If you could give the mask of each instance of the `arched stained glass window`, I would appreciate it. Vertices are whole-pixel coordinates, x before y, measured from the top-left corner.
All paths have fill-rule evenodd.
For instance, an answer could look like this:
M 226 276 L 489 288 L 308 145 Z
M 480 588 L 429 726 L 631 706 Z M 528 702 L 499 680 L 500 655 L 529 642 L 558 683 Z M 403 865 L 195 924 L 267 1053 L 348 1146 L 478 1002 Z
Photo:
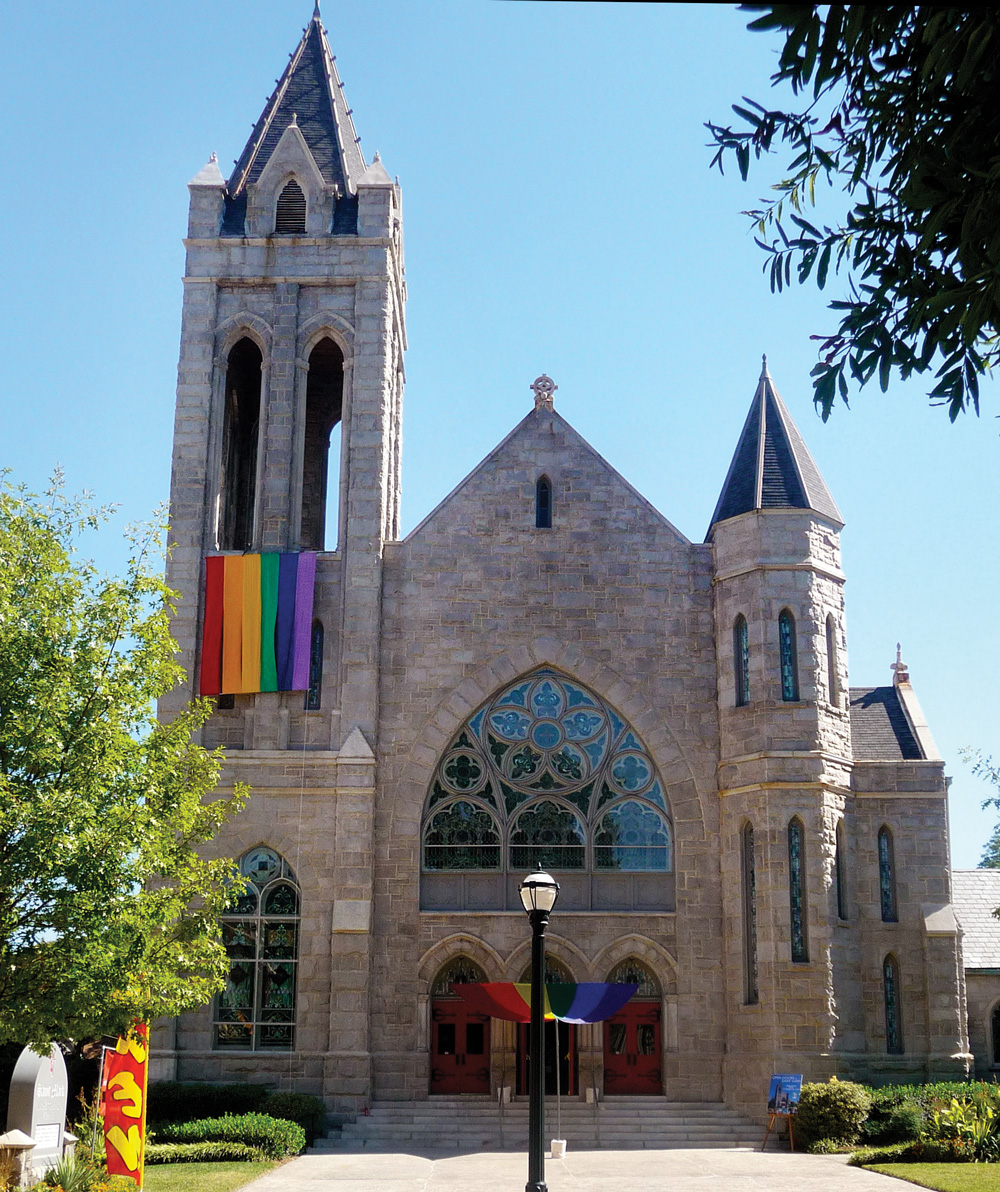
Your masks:
M 225 989 L 216 997 L 214 1007 L 214 1044 L 217 1049 L 268 1050 L 292 1050 L 295 1042 L 295 1010 L 300 904 L 298 885 L 288 864 L 272 849 L 260 845 L 242 856 L 238 868 L 249 884 L 232 909 L 221 919 L 222 937 L 231 965 Z
M 457 956 L 446 963 L 436 976 L 432 986 L 432 997 L 449 997 L 454 996 L 452 986 L 458 984 L 471 984 L 485 982 L 487 977 L 481 967 L 469 958 L 465 956 Z
M 430 784 L 423 817 L 423 874 L 436 876 L 421 881 L 421 900 L 426 910 L 465 905 L 471 909 L 515 909 L 516 883 L 470 874 L 460 881 L 446 879 L 447 872 L 477 869 L 524 875 L 538 864 L 574 874 L 564 887 L 562 905 L 584 910 L 634 906 L 648 910 L 673 908 L 673 835 L 666 793 L 648 748 L 628 723 L 596 693 L 548 667 L 543 666 L 500 691 L 470 716 L 441 756 Z M 475 823 L 487 835 L 467 838 Z
M 572 983 L 575 979 L 570 970 L 563 962 L 547 954 L 545 958 L 545 983 Z M 531 967 L 530 962 L 520 976 L 519 981 L 526 984 L 531 982 Z
M 500 838 L 496 821 L 490 813 L 467 801 L 458 801 L 435 813 L 424 831 L 424 867 L 426 871 L 445 870 L 491 870 L 500 868 Z
M 291 179 L 286 184 L 279 195 L 276 206 L 275 235 L 303 235 L 306 230 L 306 199 L 302 188 L 295 179 Z
M 884 824 L 877 835 L 881 916 L 883 922 L 898 922 L 893 840 L 891 830 Z
M 632 800 L 617 805 L 600 820 L 594 838 L 594 864 L 597 869 L 640 871 L 653 870 L 671 870 L 671 846 L 669 828 L 661 813 Z
M 538 480 L 536 484 L 536 528 L 552 528 L 552 485 L 548 477 L 543 475 Z
M 583 869 L 585 865 L 585 831 L 577 815 L 552 801 L 546 800 L 531 805 L 517 817 L 511 836 L 511 866 L 516 869 Z
M 783 701 L 799 701 L 799 687 L 795 619 L 790 610 L 785 609 L 780 613 L 778 622 L 779 634 L 781 693 Z
M 890 954 L 883 960 L 883 986 L 886 1033 L 886 1050 L 888 1054 L 903 1054 L 904 1050 L 900 996 L 900 982 L 898 961 Z
M 618 984 L 637 984 L 639 988 L 635 998 L 660 998 L 662 994 L 660 983 L 649 969 L 640 962 L 632 958 L 628 958 L 618 963 L 607 976 L 607 983 Z
M 741 833 L 741 884 L 743 927 L 744 993 L 744 1002 L 748 1005 L 757 1004 L 759 999 L 757 947 L 756 877 L 754 831 L 751 823 L 745 823 Z
M 844 922 L 848 919 L 846 879 L 846 848 L 844 820 L 842 816 L 838 821 L 836 829 L 834 869 L 837 909 L 838 918 Z
M 808 962 L 806 889 L 805 882 L 805 851 L 804 828 L 801 820 L 797 816 L 788 823 L 788 844 L 791 960 L 795 962 Z
M 746 706 L 750 701 L 749 660 L 749 645 L 748 626 L 746 618 L 741 613 L 735 620 L 733 634 L 735 689 L 736 706 Z
M 989 1020 L 991 1067 L 1000 1068 L 1000 1003 L 997 1003 L 992 1009 Z
M 839 705 L 840 697 L 838 670 L 837 633 L 836 621 L 833 615 L 829 614 L 826 619 L 827 684 L 828 700 L 832 705 Z

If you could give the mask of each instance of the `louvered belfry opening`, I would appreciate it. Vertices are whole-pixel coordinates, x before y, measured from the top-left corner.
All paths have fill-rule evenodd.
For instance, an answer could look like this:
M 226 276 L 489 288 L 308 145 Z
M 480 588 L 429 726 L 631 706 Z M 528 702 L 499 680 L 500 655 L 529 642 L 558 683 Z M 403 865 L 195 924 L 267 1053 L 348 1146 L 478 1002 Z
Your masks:
M 259 427 L 260 420 L 262 355 L 256 343 L 244 337 L 229 352 L 226 376 L 224 431 L 223 435 L 219 547 L 224 550 L 250 550 L 253 542 Z
M 307 381 L 303 467 L 301 539 L 303 549 L 320 551 L 335 549 L 338 526 L 340 463 L 339 434 L 333 435 L 342 417 L 343 386 L 343 356 L 337 345 L 329 338 L 323 338 L 313 349 L 309 356 Z
M 304 234 L 306 230 L 306 201 L 304 193 L 295 179 L 291 179 L 283 188 L 277 200 L 275 227 L 275 235 L 289 235 Z

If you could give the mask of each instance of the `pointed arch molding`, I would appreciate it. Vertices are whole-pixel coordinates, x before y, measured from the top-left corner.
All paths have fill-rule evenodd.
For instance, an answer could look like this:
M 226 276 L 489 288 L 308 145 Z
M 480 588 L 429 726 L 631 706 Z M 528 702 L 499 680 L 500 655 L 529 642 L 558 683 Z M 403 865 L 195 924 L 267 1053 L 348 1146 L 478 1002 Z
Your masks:
M 450 693 L 444 696 L 419 733 L 401 765 L 399 797 L 393 803 L 390 836 L 417 840 L 429 785 L 439 760 L 464 723 L 499 691 L 544 665 L 563 672 L 570 679 L 585 685 L 614 708 L 640 736 L 658 770 L 674 825 L 675 851 L 679 855 L 686 841 L 706 838 L 704 811 L 697 783 L 680 743 L 661 715 L 618 671 L 589 657 L 580 647 L 542 636 L 530 644 L 503 652 L 462 680 Z
M 458 956 L 466 956 L 481 966 L 489 982 L 503 980 L 505 967 L 504 962 L 499 953 L 484 941 L 468 933 L 458 932 L 440 940 L 424 953 L 418 964 L 418 979 L 424 993 L 428 993 L 437 974 L 446 963 Z
M 242 337 L 250 338 L 261 350 L 265 367 L 269 362 L 272 344 L 272 329 L 270 324 L 261 317 L 248 311 L 239 311 L 218 324 L 216 332 L 216 348 L 215 361 L 216 367 L 225 367 L 230 350 Z
M 301 322 L 297 333 L 296 350 L 296 364 L 301 368 L 308 368 L 308 361 L 311 351 L 323 338 L 328 337 L 334 341 L 343 354 L 345 370 L 353 364 L 353 354 L 355 330 L 352 324 L 345 318 L 330 311 L 320 311 Z

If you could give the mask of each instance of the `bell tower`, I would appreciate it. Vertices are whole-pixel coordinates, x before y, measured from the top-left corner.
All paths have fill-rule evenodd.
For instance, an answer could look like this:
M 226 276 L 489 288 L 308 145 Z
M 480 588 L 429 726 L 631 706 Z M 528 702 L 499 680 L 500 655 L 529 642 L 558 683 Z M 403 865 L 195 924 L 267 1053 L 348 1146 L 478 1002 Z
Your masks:
M 215 743 L 278 749 L 297 739 L 312 749 L 336 750 L 355 727 L 372 743 L 376 726 L 378 618 L 383 543 L 398 535 L 405 292 L 400 191 L 378 158 L 366 165 L 317 6 L 227 180 L 213 156 L 189 183 L 190 201 L 171 489 L 172 556 L 167 579 L 182 594 L 174 629 L 196 692 L 199 663 L 197 649 L 204 610 L 204 555 L 235 552 L 318 552 L 315 612 L 323 638 L 321 716 L 300 724 L 294 699 L 265 694 L 236 699 L 236 720 Z

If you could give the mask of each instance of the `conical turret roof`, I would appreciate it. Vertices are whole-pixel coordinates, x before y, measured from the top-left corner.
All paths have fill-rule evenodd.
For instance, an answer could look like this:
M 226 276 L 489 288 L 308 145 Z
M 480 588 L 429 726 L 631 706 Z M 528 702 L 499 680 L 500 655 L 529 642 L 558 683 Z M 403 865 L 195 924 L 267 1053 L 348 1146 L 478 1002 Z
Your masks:
M 779 508 L 809 508 L 841 524 L 843 519 L 820 473 L 775 386 L 768 370 L 765 357 L 759 382 L 712 519 L 712 524 L 758 509 Z
M 228 189 L 230 197 L 238 196 L 246 186 L 259 178 L 284 131 L 295 119 L 325 181 L 340 186 L 342 194 L 354 194 L 366 167 L 335 63 L 316 5 L 313 16 L 257 122 L 229 180 Z

